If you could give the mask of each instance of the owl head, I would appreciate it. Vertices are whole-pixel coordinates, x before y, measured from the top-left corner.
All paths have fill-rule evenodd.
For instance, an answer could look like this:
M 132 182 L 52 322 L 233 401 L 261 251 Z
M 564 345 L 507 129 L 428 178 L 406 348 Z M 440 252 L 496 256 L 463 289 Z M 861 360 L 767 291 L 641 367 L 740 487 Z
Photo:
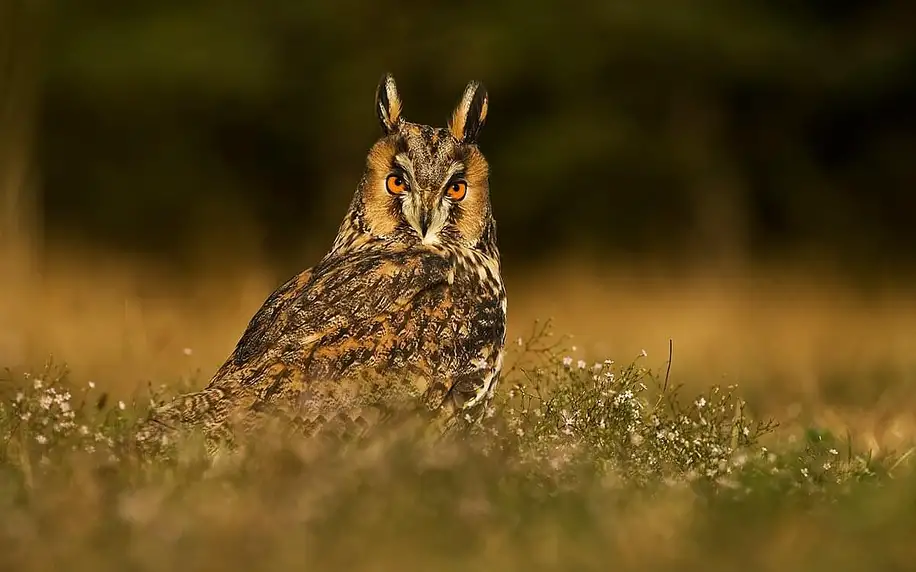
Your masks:
M 365 171 L 354 197 L 348 217 L 341 229 L 342 233 L 409 244 L 455 245 L 487 251 L 494 248 L 495 230 L 489 197 L 488 164 L 477 146 L 477 138 L 487 116 L 488 98 L 485 89 L 477 81 L 468 84 L 444 129 L 410 122 L 404 118 L 402 101 L 392 75 L 386 73 L 377 88 L 376 109 L 383 135 L 369 150 Z

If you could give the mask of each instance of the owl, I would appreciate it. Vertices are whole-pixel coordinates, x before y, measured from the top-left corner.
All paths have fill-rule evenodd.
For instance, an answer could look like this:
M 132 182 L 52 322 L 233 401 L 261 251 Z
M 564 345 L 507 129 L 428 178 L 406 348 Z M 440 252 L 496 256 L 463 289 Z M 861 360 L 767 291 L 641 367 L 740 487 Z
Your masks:
M 330 251 L 314 266 L 298 274 L 277 289 L 253 316 L 232 353 L 203 390 L 181 396 L 153 410 L 147 428 L 174 428 L 181 425 L 200 425 L 211 435 L 230 435 L 236 424 L 280 408 L 310 427 L 342 417 L 355 423 L 363 419 L 377 395 L 409 395 L 438 416 L 476 421 L 494 394 L 502 363 L 506 329 L 506 300 L 489 191 L 489 167 L 476 142 L 488 112 L 488 94 L 479 82 L 469 82 L 444 129 L 407 121 L 393 75 L 386 74 L 378 85 L 375 103 L 382 134 L 369 151 L 363 174 Z

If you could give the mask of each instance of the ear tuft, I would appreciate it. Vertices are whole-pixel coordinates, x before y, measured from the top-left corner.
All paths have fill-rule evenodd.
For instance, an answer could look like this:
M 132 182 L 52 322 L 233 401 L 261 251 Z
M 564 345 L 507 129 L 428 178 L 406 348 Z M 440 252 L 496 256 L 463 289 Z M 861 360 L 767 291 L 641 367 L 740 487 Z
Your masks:
M 382 78 L 378 86 L 376 96 L 376 108 L 381 125 L 383 130 L 386 135 L 396 128 L 401 118 L 402 103 L 392 74 L 386 73 Z
M 454 111 L 449 123 L 449 127 L 454 137 L 464 143 L 475 143 L 481 129 L 485 123 L 488 109 L 488 94 L 483 85 L 473 80 L 467 86 L 458 105 Z

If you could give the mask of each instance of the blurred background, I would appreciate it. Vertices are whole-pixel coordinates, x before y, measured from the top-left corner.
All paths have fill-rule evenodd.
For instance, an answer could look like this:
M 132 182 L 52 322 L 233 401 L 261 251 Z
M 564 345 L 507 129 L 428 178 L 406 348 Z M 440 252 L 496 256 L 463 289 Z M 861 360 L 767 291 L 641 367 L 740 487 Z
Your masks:
M 507 283 L 512 338 L 527 331 L 535 318 L 554 317 L 557 332 L 573 334 L 580 353 L 625 361 L 646 347 L 652 366 L 664 366 L 671 338 L 681 379 L 743 382 L 761 402 L 798 407 L 799 399 L 870 409 L 911 396 L 916 378 L 916 21 L 902 0 L 558 2 L 515 0 L 457 3 L 270 0 L 0 1 L 0 362 L 27 368 L 53 355 L 81 373 L 120 389 L 200 371 L 201 383 L 231 351 L 246 322 L 276 285 L 317 260 L 330 245 L 362 170 L 366 151 L 380 133 L 372 102 L 382 72 L 395 73 L 409 120 L 443 125 L 468 80 L 480 79 L 490 91 L 490 113 L 480 143 L 492 166 L 491 184 Z

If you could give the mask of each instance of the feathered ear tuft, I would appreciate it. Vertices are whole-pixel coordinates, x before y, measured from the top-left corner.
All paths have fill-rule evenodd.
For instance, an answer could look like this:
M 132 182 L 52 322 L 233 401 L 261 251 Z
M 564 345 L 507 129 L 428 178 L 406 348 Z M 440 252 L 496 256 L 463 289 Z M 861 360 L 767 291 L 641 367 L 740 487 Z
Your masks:
M 378 86 L 376 96 L 376 107 L 379 119 L 383 130 L 386 135 L 395 129 L 401 119 L 402 102 L 396 86 L 394 78 L 392 74 L 386 73 L 382 78 Z
M 488 108 L 488 94 L 483 85 L 473 80 L 468 84 L 458 105 L 454 111 L 449 123 L 449 127 L 454 137 L 464 143 L 475 143 L 486 119 Z

